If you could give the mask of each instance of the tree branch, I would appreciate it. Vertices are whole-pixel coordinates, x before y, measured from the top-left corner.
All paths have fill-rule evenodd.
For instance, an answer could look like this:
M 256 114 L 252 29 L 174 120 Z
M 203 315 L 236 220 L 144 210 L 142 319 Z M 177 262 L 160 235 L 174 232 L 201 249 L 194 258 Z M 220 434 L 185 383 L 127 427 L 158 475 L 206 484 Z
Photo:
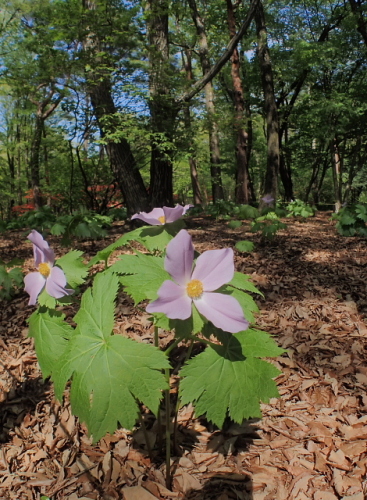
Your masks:
M 255 11 L 260 0 L 254 0 L 251 5 L 250 9 L 239 31 L 230 41 L 225 51 L 215 64 L 204 77 L 195 83 L 191 89 L 191 90 L 182 95 L 175 100 L 175 104 L 180 107 L 185 103 L 189 101 L 206 86 L 205 85 L 215 77 L 230 58 L 235 48 L 241 39 L 245 34 L 250 25 L 255 14 Z

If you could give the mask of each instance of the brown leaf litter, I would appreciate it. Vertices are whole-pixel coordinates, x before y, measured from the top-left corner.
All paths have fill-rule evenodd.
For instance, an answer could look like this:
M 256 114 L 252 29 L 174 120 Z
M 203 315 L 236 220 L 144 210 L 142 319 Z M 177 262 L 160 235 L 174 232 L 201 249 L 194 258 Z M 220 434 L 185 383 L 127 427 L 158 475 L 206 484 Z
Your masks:
M 234 245 L 238 240 L 249 239 L 255 242 L 255 251 L 249 255 L 236 252 L 236 269 L 247 274 L 264 294 L 265 299 L 257 298 L 260 309 L 258 325 L 273 335 L 288 353 L 273 361 L 282 371 L 277 381 L 281 397 L 262 405 L 263 417 L 260 421 L 229 424 L 221 431 L 212 427 L 205 419 L 195 419 L 193 407 L 187 405 L 178 414 L 178 456 L 172 459 L 173 492 L 165 487 L 163 458 L 157 455 L 151 461 L 146 450 L 144 436 L 139 428 L 133 433 L 120 429 L 93 446 L 85 429 L 71 413 L 67 397 L 63 407 L 54 399 L 52 385 L 42 380 L 31 340 L 27 336 L 27 319 L 33 310 L 22 290 L 11 302 L 1 302 L 0 331 L 0 499 L 37 500 L 43 495 L 56 499 L 150 500 L 159 499 L 212 500 L 362 500 L 367 498 L 367 324 L 367 257 L 365 239 L 338 237 L 328 215 L 321 214 L 304 222 L 287 220 L 288 230 L 282 230 L 273 243 L 265 244 L 248 231 L 247 224 L 231 231 L 226 223 L 205 218 L 188 218 L 188 224 L 198 251 Z M 118 302 L 115 332 L 130 336 L 140 342 L 151 342 L 153 329 L 143 310 L 135 308 L 128 297 L 121 295 Z M 31 245 L 25 241 L 24 233 L 12 231 L 1 236 L 0 243 L 1 256 L 5 261 L 15 257 L 27 258 L 24 268 L 27 272 L 32 264 Z M 145 417 L 151 447 L 157 447 L 157 421 L 147 413 Z M 78 248 L 91 255 L 117 237 L 116 233 L 106 242 L 77 244 Z M 60 256 L 65 250 L 57 246 L 58 238 L 49 238 Z M 160 340 L 164 346 L 172 337 L 160 331 Z M 71 307 L 63 310 L 69 318 L 75 313 Z

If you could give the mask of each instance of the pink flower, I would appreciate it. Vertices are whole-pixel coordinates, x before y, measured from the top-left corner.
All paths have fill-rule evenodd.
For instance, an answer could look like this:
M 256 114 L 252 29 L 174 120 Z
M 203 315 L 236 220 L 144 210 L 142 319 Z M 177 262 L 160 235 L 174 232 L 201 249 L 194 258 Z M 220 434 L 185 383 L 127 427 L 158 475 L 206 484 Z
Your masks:
M 264 202 L 264 203 L 269 205 L 273 203 L 274 202 L 274 198 L 269 194 L 266 194 L 265 196 L 260 199 Z
M 170 242 L 167 247 L 164 267 L 175 281 L 167 280 L 163 283 L 158 291 L 158 299 L 149 304 L 146 309 L 149 313 L 159 312 L 166 314 L 167 318 L 185 320 L 192 315 L 192 302 L 201 315 L 205 317 L 217 327 L 227 332 L 234 333 L 248 329 L 249 323 L 245 318 L 241 307 L 238 301 L 230 295 L 213 292 L 233 279 L 234 271 L 233 250 L 229 248 L 218 250 L 209 250 L 200 255 L 193 271 L 194 249 L 191 237 L 186 230 L 182 230 Z
M 25 284 L 25 290 L 30 296 L 29 305 L 36 304 L 38 296 L 45 287 L 48 294 L 53 297 L 58 299 L 66 295 L 71 295 L 74 291 L 70 289 L 66 289 L 66 278 L 64 272 L 58 267 L 54 266 L 55 259 L 54 252 L 43 238 L 41 234 L 34 230 L 28 235 L 28 239 L 33 243 L 33 249 L 35 262 L 35 266 L 38 268 L 38 272 L 33 272 L 27 275 L 24 280 Z
M 188 205 L 182 206 L 177 204 L 174 208 L 164 206 L 163 208 L 154 208 L 150 213 L 142 212 L 132 215 L 131 219 L 140 219 L 148 224 L 153 225 L 163 225 L 167 223 L 171 223 L 177 220 L 184 215 L 185 215 L 189 208 L 193 207 L 193 205 Z

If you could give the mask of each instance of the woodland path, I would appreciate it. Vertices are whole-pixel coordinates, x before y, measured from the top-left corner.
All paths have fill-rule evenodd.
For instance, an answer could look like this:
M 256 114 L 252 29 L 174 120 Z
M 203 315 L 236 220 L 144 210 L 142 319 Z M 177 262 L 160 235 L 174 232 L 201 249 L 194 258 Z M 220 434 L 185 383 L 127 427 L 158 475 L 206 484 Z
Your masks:
M 260 421 L 228 426 L 222 431 L 215 429 L 203 419 L 192 419 L 193 409 L 185 406 L 180 412 L 178 442 L 182 454 L 174 460 L 174 493 L 165 489 L 163 476 L 164 466 L 159 456 L 151 463 L 144 448 L 144 437 L 139 429 L 133 434 L 121 429 L 92 446 L 84 427 L 71 415 L 68 401 L 62 406 L 54 400 L 52 385 L 42 381 L 33 348 L 33 341 L 27 337 L 27 319 L 33 310 L 22 290 L 11 302 L 0 302 L 0 499 L 34 500 L 46 495 L 53 499 L 153 500 L 158 499 L 207 500 L 364 500 L 367 496 L 367 260 L 366 240 L 358 238 L 343 238 L 337 235 L 329 214 L 318 214 L 308 221 L 286 220 L 289 229 L 281 231 L 273 243 L 264 244 L 244 226 L 231 231 L 226 223 L 206 218 L 188 218 L 187 223 L 198 251 L 230 246 L 243 239 L 254 240 L 255 250 L 250 254 L 236 254 L 236 270 L 249 274 L 266 298 L 257 300 L 260 309 L 256 325 L 274 335 L 279 345 L 287 349 L 287 353 L 273 362 L 283 371 L 277 380 L 281 397 L 262 405 L 263 417 Z M 133 307 L 129 298 L 123 296 L 118 300 L 115 333 L 122 332 L 140 341 L 149 342 L 152 336 L 152 327 L 144 311 Z M 26 258 L 24 268 L 27 272 L 32 264 L 31 244 L 25 240 L 28 232 L 11 231 L 0 236 L 0 257 L 6 261 L 15 257 Z M 123 225 L 117 223 L 108 239 L 94 244 L 78 242 L 76 247 L 93 256 L 96 251 L 113 241 L 122 233 Z M 148 433 L 154 445 L 156 421 L 147 414 Z M 58 238 L 49 238 L 58 256 L 67 251 L 57 245 Z M 171 336 L 161 331 L 161 343 L 168 343 Z M 63 311 L 71 318 L 75 312 L 71 308 Z

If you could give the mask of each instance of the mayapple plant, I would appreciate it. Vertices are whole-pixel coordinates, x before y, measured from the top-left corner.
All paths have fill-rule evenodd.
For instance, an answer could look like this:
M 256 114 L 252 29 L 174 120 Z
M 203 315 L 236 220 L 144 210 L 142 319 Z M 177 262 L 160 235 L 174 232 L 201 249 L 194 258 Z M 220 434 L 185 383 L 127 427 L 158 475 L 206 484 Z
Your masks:
M 227 417 L 238 423 L 249 417 L 261 417 L 260 402 L 279 395 L 273 379 L 280 373 L 276 367 L 260 358 L 277 356 L 284 353 L 269 335 L 253 327 L 256 304 L 248 292 L 260 293 L 246 275 L 234 271 L 233 249 L 210 250 L 198 255 L 181 218 L 189 207 L 178 206 L 174 208 L 165 207 L 133 216 L 153 225 L 133 230 L 99 253 L 86 266 L 81 259 L 81 252 L 72 251 L 56 261 L 52 251 L 39 233 L 33 230 L 29 237 L 33 244 L 37 272 L 26 276 L 26 290 L 30 295 L 31 305 L 38 299 L 39 307 L 29 318 L 30 334 L 35 340 L 35 348 L 43 376 L 53 379 L 57 399 L 62 400 L 66 384 L 70 381 L 70 398 L 72 410 L 86 426 L 95 443 L 107 433 L 112 433 L 120 426 L 132 430 L 139 420 L 145 432 L 141 411 L 150 411 L 159 418 L 165 412 L 166 444 L 166 484 L 171 485 L 170 466 L 170 449 L 174 418 L 170 400 L 170 353 L 179 344 L 186 347 L 186 355 L 182 365 L 174 367 L 180 378 L 176 408 L 190 403 L 194 404 L 196 416 L 203 415 L 220 428 Z M 113 332 L 116 296 L 121 290 L 130 295 L 136 304 L 147 301 L 146 311 L 152 316 L 152 343 L 144 344 Z M 90 264 L 105 261 L 105 269 L 94 276 L 92 285 L 82 294 L 79 309 L 72 321 L 75 327 L 66 321 L 59 306 L 66 302 L 79 300 L 78 286 L 85 282 Z M 112 265 L 108 265 L 109 256 L 117 248 L 129 245 L 132 240 L 139 242 L 146 250 L 121 255 Z M 158 328 L 174 331 L 174 341 L 163 350 L 159 347 Z M 193 347 L 196 342 L 207 345 L 205 350 L 192 357 Z M 147 439 L 147 450 L 152 454 Z

